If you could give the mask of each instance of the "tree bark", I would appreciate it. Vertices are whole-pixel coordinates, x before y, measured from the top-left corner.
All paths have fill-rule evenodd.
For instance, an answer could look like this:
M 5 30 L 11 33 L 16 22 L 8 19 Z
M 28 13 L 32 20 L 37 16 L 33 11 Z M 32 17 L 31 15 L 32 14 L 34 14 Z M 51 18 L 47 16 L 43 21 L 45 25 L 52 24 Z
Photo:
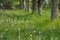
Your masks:
M 26 2 L 26 8 L 25 9 L 28 13 L 29 11 L 29 0 L 26 0 L 25 4 Z
M 32 13 L 36 12 L 36 0 L 32 0 Z
M 24 9 L 24 0 L 20 0 L 20 8 L 23 9 Z
M 43 2 L 42 0 L 38 0 L 38 13 L 41 17 L 42 14 L 42 10 Z
M 52 4 L 51 13 L 51 19 L 56 19 L 58 16 L 58 0 L 51 0 Z

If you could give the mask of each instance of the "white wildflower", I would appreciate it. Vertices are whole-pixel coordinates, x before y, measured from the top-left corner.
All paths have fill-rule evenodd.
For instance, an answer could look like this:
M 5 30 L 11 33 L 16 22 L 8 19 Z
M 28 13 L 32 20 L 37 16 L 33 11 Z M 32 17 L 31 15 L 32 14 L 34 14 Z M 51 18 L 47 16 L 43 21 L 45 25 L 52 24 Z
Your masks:
M 3 38 L 2 34 L 0 37 Z
M 40 31 L 39 34 L 41 33 Z
M 34 33 L 36 32 L 35 30 Z
M 20 28 L 17 30 L 20 31 Z
M 32 35 L 29 36 L 32 37 Z

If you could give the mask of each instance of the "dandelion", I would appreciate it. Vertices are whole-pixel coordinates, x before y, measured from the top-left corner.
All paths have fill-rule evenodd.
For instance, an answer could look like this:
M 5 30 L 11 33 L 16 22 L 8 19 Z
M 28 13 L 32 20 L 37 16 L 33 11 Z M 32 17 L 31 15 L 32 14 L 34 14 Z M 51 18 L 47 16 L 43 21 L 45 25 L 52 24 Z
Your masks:
M 3 38 L 2 34 L 0 37 Z
M 41 32 L 38 33 L 41 34 Z
M 29 36 L 32 37 L 32 35 Z
M 17 30 L 20 31 L 20 28 Z
M 20 36 L 18 36 L 18 39 L 20 40 Z
M 30 39 L 32 40 L 32 35 L 30 35 Z
M 35 30 L 34 33 L 36 32 Z

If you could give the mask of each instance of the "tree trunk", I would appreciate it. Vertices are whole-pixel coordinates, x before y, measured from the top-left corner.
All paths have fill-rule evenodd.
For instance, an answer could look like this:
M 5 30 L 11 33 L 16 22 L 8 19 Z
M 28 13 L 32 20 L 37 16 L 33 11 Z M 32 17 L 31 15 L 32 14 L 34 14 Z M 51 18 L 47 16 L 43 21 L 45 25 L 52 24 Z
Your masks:
M 42 0 L 38 0 L 38 13 L 41 17 L 42 14 L 42 10 L 43 2 Z
M 51 13 L 51 19 L 56 19 L 57 18 L 58 10 L 58 0 L 51 0 L 52 4 Z
M 20 8 L 23 9 L 24 9 L 24 0 L 20 0 Z
M 29 11 L 29 0 L 26 0 L 25 4 L 26 2 L 26 8 L 25 9 L 28 13 Z
M 32 0 L 32 13 L 36 12 L 36 0 Z

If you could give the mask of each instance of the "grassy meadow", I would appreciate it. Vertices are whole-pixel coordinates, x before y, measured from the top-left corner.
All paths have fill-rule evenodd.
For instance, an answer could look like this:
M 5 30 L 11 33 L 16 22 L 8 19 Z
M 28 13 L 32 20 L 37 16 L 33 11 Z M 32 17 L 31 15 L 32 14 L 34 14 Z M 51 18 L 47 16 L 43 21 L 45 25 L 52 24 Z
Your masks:
M 29 13 L 22 10 L 0 10 L 0 40 L 60 40 L 60 14 L 59 15 L 58 19 L 55 20 L 53 20 L 54 21 L 50 20 L 50 16 L 51 14 L 50 13 L 51 13 L 49 9 L 43 9 L 43 12 L 42 12 L 43 13 L 41 17 L 36 13 L 33 14 L 30 12 Z M 60 12 L 59 13 L 60 13 Z

